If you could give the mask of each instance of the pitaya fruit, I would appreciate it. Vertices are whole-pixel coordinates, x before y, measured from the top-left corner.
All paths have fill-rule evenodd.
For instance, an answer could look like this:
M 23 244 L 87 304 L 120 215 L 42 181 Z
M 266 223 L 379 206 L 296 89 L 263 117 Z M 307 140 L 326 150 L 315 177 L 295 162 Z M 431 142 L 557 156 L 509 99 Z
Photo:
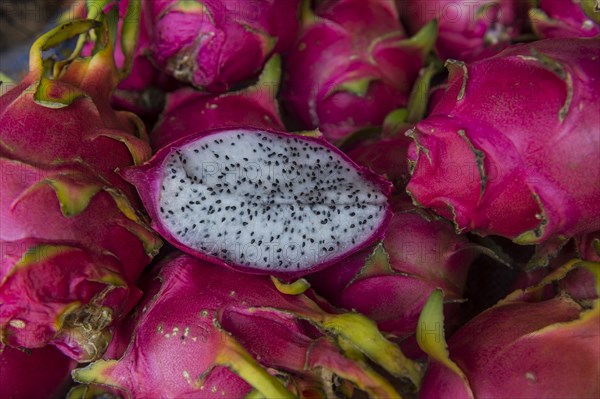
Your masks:
M 443 335 L 442 296 L 440 291 L 435 292 L 428 302 L 419 322 L 418 336 L 421 345 L 432 358 L 420 392 L 420 399 L 447 397 L 458 398 L 505 398 L 509 397 L 530 398 L 596 398 L 600 394 L 600 300 L 596 300 L 590 308 L 583 307 L 565 295 L 541 301 L 537 300 L 538 294 L 546 285 L 563 277 L 569 268 L 580 265 L 594 271 L 595 276 L 600 275 L 600 264 L 575 261 L 549 276 L 537 286 L 517 291 L 471 320 L 451 337 L 447 345 Z
M 391 184 L 366 168 L 356 165 L 335 147 L 318 137 L 247 128 L 203 131 L 181 139 L 162 149 L 145 165 L 124 169 L 123 176 L 137 188 L 152 219 L 152 226 L 169 242 L 184 251 L 204 259 L 254 273 L 263 273 L 289 277 L 302 275 L 315 271 L 367 246 L 381 237 L 390 215 L 387 199 L 391 190 Z
M 416 203 L 454 221 L 457 231 L 474 231 L 483 235 L 494 234 L 509 238 L 520 244 L 544 244 L 549 248 L 561 245 L 572 236 L 598 230 L 600 226 L 600 164 L 589 161 L 600 157 L 600 119 L 598 93 L 600 89 L 600 41 L 592 39 L 555 39 L 514 46 L 491 58 L 469 64 L 452 61 L 447 64 L 450 72 L 448 89 L 427 118 L 417 124 L 411 134 L 415 142 L 409 153 L 412 176 L 407 188 Z
M 298 13 L 300 0 L 257 0 L 249 1 L 227 0 L 165 0 L 144 2 L 147 23 L 150 27 L 150 50 L 152 58 L 160 69 L 179 80 L 209 91 L 224 92 L 237 84 L 258 74 L 269 57 L 274 53 L 285 51 L 294 41 L 299 26 Z
M 355 254 L 322 271 L 308 277 L 315 291 L 337 306 L 358 311 L 375 320 L 382 331 L 392 334 L 401 340 L 414 335 L 420 313 L 428 295 L 436 288 L 443 289 L 446 300 L 453 301 L 461 300 L 470 264 L 478 255 L 487 250 L 468 241 L 465 237 L 456 235 L 450 223 L 444 220 L 436 220 L 428 221 L 407 205 L 403 210 L 396 207 L 382 244 Z M 448 317 L 457 315 L 458 305 L 449 304 L 446 308 Z
M 112 325 L 132 308 L 141 295 L 134 282 L 162 244 L 135 209 L 139 200 L 133 188 L 116 173 L 114 169 L 144 162 L 152 152 L 144 139 L 145 130 L 135 115 L 111 110 L 109 102 L 110 93 L 118 81 L 118 72 L 114 65 L 107 26 L 102 21 L 78 20 L 63 24 L 39 38 L 31 50 L 31 71 L 24 81 L 0 98 L 0 164 L 4 175 L 0 184 L 0 211 L 2 222 L 0 233 L 0 336 L 4 344 L 17 347 L 36 348 L 52 343 L 69 356 L 80 361 L 90 361 L 100 356 L 108 343 Z M 42 60 L 42 53 L 69 38 L 93 31 L 98 41 L 97 52 L 89 58 L 79 58 L 76 53 L 68 60 L 58 61 Z
M 384 338 L 371 321 L 356 313 L 331 314 L 324 311 L 305 294 L 290 295 L 279 292 L 268 277 L 247 275 L 206 263 L 188 255 L 176 254 L 158 265 L 156 274 L 146 287 L 146 296 L 130 319 L 123 325 L 124 333 L 115 335 L 118 347 L 123 340 L 129 344 L 120 359 L 99 360 L 82 369 L 75 370 L 73 376 L 76 381 L 104 385 L 118 389 L 128 398 L 155 396 L 172 398 L 189 397 L 213 397 L 242 398 L 254 389 L 264 396 L 281 398 L 294 397 L 280 379 L 287 377 L 321 381 L 322 389 L 328 386 L 333 389 L 331 377 L 335 375 L 354 384 L 376 397 L 399 397 L 391 385 L 361 359 L 365 355 L 396 376 L 403 376 L 418 384 L 419 370 L 415 364 L 405 359 L 399 349 Z M 336 337 L 353 353 L 346 355 L 330 337 Z
M 157 150 L 169 144 L 178 139 L 201 130 L 210 130 L 218 128 L 251 127 L 261 129 L 286 130 L 280 116 L 276 96 L 278 91 L 281 72 L 281 61 L 279 56 L 274 56 L 267 63 L 256 84 L 242 90 L 219 95 L 198 91 L 191 88 L 182 88 L 168 96 L 165 109 L 150 136 L 153 147 Z
M 411 32 L 415 32 L 420 29 L 431 20 L 437 19 L 439 24 L 439 36 L 436 46 L 437 51 L 442 59 L 455 59 L 463 61 L 471 61 L 475 58 L 480 58 L 494 53 L 505 47 L 520 34 L 526 23 L 529 4 L 528 0 L 429 0 L 425 1 L 417 0 L 396 0 L 403 20 Z
M 56 399 L 63 397 L 70 383 L 70 371 L 75 368 L 76 362 L 62 354 L 59 350 L 51 346 L 30 350 L 22 350 L 4 346 L 0 343 L 0 397 L 4 399 L 22 399 L 43 398 Z
M 538 8 L 530 10 L 529 14 L 532 26 L 537 35 L 543 38 L 593 37 L 600 35 L 600 11 L 597 1 L 595 10 L 593 4 L 595 0 L 539 0 Z
M 134 0 L 132 4 L 137 4 L 134 8 L 130 7 L 130 0 L 121 0 L 102 3 L 74 2 L 69 14 L 75 18 L 95 18 L 100 12 L 104 14 L 118 14 L 118 22 L 115 43 L 114 54 L 116 66 L 126 71 L 112 94 L 111 103 L 115 109 L 130 111 L 150 122 L 153 121 L 164 105 L 165 92 L 171 91 L 180 86 L 175 79 L 163 73 L 152 64 L 150 57 L 148 28 L 145 16 L 139 0 Z M 91 54 L 94 47 L 94 42 L 88 42 L 83 51 L 85 55 Z M 102 4 L 106 5 L 102 10 Z M 132 25 L 136 26 L 132 29 Z
M 303 129 L 319 128 L 330 141 L 339 140 L 362 128 L 380 125 L 389 112 L 399 107 L 406 105 L 410 91 L 426 56 L 434 45 L 437 31 L 435 23 L 431 23 L 411 39 L 407 39 L 398 19 L 398 13 L 393 2 L 388 0 L 341 0 L 320 2 L 313 13 L 310 7 L 310 2 L 306 0 L 303 14 L 304 26 L 301 34 L 293 48 L 289 51 L 285 60 L 285 73 L 282 98 L 290 114 Z

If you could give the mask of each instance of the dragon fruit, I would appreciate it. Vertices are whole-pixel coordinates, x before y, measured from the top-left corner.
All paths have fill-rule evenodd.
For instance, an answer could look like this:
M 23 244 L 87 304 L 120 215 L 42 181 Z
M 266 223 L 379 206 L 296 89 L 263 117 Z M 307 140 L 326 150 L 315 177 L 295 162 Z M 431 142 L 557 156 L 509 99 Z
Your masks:
M 489 398 L 519 397 L 524 398 L 596 398 L 600 392 L 600 300 L 596 300 L 590 308 L 583 307 L 567 296 L 563 295 L 540 301 L 536 298 L 546 285 L 563 277 L 569 269 L 579 266 L 593 270 L 596 276 L 600 275 L 600 264 L 575 261 L 556 271 L 537 286 L 517 291 L 471 320 L 452 336 L 447 345 L 440 328 L 443 324 L 441 305 L 441 292 L 436 292 L 428 302 L 419 323 L 418 333 L 422 347 L 430 354 L 433 360 L 428 369 L 420 393 L 420 399 L 445 397 L 462 398 L 484 397 Z
M 204 259 L 254 273 L 263 273 L 290 277 L 303 275 L 315 271 L 367 246 L 382 236 L 390 214 L 387 198 L 391 190 L 391 184 L 366 168 L 356 165 L 337 149 L 319 137 L 247 128 L 214 130 L 190 135 L 162 149 L 146 164 L 124 170 L 122 175 L 137 188 L 152 219 L 152 226 L 169 242 L 184 251 Z
M 0 344 L 0 397 L 7 399 L 20 399 L 43 398 L 57 399 L 63 396 L 70 382 L 70 372 L 77 364 L 52 346 L 31 350 L 23 350 L 7 347 Z
M 303 14 L 304 26 L 301 34 L 293 48 L 287 53 L 282 98 L 290 114 L 303 129 L 319 128 L 330 141 L 339 140 L 362 128 L 380 125 L 389 112 L 406 104 L 412 86 L 424 61 L 436 40 L 436 23 L 431 23 L 411 39 L 407 39 L 398 19 L 398 13 L 393 2 L 386 0 L 342 0 L 320 2 L 313 13 L 307 0 Z
M 285 51 L 294 41 L 298 28 L 298 12 L 300 0 L 256 0 L 252 1 L 222 0 L 215 1 L 203 0 L 183 1 L 178 0 L 144 1 L 147 25 L 151 26 L 149 47 L 152 58 L 160 69 L 179 80 L 210 91 L 221 92 L 226 91 L 237 84 L 258 74 L 269 57 L 275 53 Z
M 76 360 L 89 361 L 100 356 L 108 343 L 112 325 L 132 308 L 141 295 L 134 283 L 144 267 L 159 250 L 161 242 L 136 210 L 139 200 L 134 189 L 115 172 L 116 168 L 129 166 L 146 160 L 152 152 L 144 138 L 145 130 L 135 115 L 111 110 L 109 101 L 111 91 L 118 82 L 118 71 L 114 66 L 107 26 L 98 20 L 77 20 L 62 25 L 42 36 L 32 47 L 30 72 L 23 82 L 1 97 L 0 116 L 0 165 L 3 175 L 0 185 L 0 212 L 2 223 L 0 234 L 0 334 L 5 345 L 37 349 L 51 343 Z M 93 31 L 98 40 L 98 50 L 93 56 L 59 61 L 41 60 L 42 53 L 67 39 Z
M 600 35 L 600 17 L 597 10 L 594 10 L 594 0 L 572 0 L 568 1 L 558 0 L 540 0 L 537 8 L 529 11 L 531 23 L 534 30 L 541 38 L 593 37 Z
M 78 382 L 105 385 L 119 390 L 127 397 L 196 397 L 200 394 L 210 397 L 243 398 L 253 389 L 264 396 L 281 398 L 294 397 L 281 379 L 294 378 L 309 381 L 317 379 L 324 389 L 334 389 L 332 376 L 347 380 L 376 397 L 399 397 L 391 385 L 361 359 L 366 356 L 394 375 L 405 377 L 418 384 L 419 368 L 404 357 L 398 348 L 383 337 L 371 321 L 356 313 L 333 314 L 324 311 L 306 295 L 298 292 L 294 295 L 280 293 L 268 277 L 243 274 L 207 263 L 188 255 L 176 254 L 158 265 L 152 280 L 147 284 L 145 298 L 124 326 L 124 334 L 115 334 L 118 348 L 125 340 L 128 345 L 121 358 L 99 360 L 84 368 L 75 370 L 72 377 Z M 352 354 L 346 355 L 331 337 L 343 341 Z
M 600 113 L 596 112 L 600 104 L 596 94 L 600 88 L 600 56 L 600 41 L 592 39 L 557 39 L 539 41 L 510 48 L 491 58 L 469 64 L 452 61 L 447 64 L 450 72 L 448 89 L 427 118 L 417 124 L 411 134 L 415 142 L 409 151 L 412 176 L 407 188 L 416 203 L 454 221 L 457 231 L 471 230 L 483 235 L 493 234 L 507 237 L 520 244 L 544 244 L 549 254 L 573 236 L 597 230 L 600 225 L 600 165 L 589 160 L 600 157 Z
M 415 32 L 433 19 L 437 19 L 439 24 L 439 37 L 436 44 L 436 48 L 441 58 L 446 59 L 450 58 L 465 61 L 471 61 L 475 58 L 480 58 L 493 53 L 506 46 L 519 35 L 527 20 L 528 0 L 480 0 L 476 1 L 464 0 L 430 0 L 426 1 L 414 0 L 396 0 L 403 19 L 410 31 Z
M 152 121 L 164 105 L 165 92 L 173 90 L 179 86 L 173 78 L 163 73 L 152 64 L 150 57 L 148 29 L 143 9 L 131 9 L 129 0 L 108 1 L 106 6 L 101 10 L 103 14 L 118 13 L 118 23 L 115 42 L 122 44 L 114 47 L 115 66 L 129 71 L 120 81 L 112 94 L 111 103 L 115 109 L 133 112 L 148 121 Z M 100 5 L 96 3 L 75 2 L 69 13 L 78 18 L 93 18 L 98 14 Z M 128 28 L 131 24 L 124 24 L 125 19 L 139 21 L 137 33 Z M 84 48 L 84 55 L 92 54 L 94 42 L 89 42 Z
M 279 114 L 278 105 L 275 98 L 278 90 L 281 71 L 279 56 L 274 56 L 266 65 L 257 83 L 252 86 L 239 91 L 218 95 L 202 92 L 189 88 L 182 88 L 168 96 L 165 109 L 150 136 L 153 147 L 157 150 L 169 144 L 178 139 L 201 130 L 209 130 L 217 128 L 251 127 L 261 129 L 286 130 Z
M 455 234 L 450 223 L 444 220 L 428 221 L 408 206 L 402 209 L 396 204 L 394 214 L 381 245 L 362 251 L 316 274 L 309 276 L 309 280 L 316 291 L 337 306 L 348 309 L 353 309 L 366 315 L 378 323 L 378 327 L 384 332 L 392 334 L 401 340 L 414 335 L 421 310 L 429 294 L 436 288 L 442 288 L 448 301 L 461 300 L 470 264 L 484 249 Z M 446 308 L 448 317 L 456 315 L 459 306 L 450 304 Z

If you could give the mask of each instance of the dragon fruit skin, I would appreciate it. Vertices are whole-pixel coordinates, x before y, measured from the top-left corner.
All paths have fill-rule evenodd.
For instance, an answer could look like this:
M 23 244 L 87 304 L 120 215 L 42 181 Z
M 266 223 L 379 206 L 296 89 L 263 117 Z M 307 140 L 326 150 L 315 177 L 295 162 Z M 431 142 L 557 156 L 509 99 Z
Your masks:
M 538 6 L 540 8 L 530 10 L 530 18 L 533 29 L 541 38 L 554 38 L 592 37 L 600 35 L 600 18 L 592 19 L 594 16 L 592 1 L 580 1 L 540 0 Z M 586 14 L 586 5 L 592 12 L 590 15 Z
M 556 39 L 515 46 L 494 57 L 471 64 L 450 63 L 450 78 L 447 93 L 436 105 L 429 117 L 417 124 L 412 134 L 415 142 L 408 152 L 413 175 L 406 189 L 416 202 L 453 221 L 458 231 L 471 230 L 483 235 L 494 234 L 507 237 L 520 244 L 532 244 L 553 241 L 563 242 L 575 235 L 597 230 L 600 225 L 600 193 L 597 182 L 600 178 L 600 167 L 588 161 L 599 156 L 600 118 L 596 93 L 600 88 L 600 81 L 598 77 L 600 42 L 593 39 Z
M 346 309 L 354 309 L 376 321 L 380 329 L 401 339 L 407 338 L 415 333 L 417 322 L 422 308 L 429 294 L 436 288 L 442 288 L 447 300 L 461 300 L 469 267 L 478 254 L 475 247 L 464 237 L 455 234 L 450 224 L 443 220 L 428 221 L 411 209 L 396 209 L 382 243 L 383 247 L 375 250 L 371 248 L 360 252 L 332 266 L 309 277 L 313 288 L 333 304 Z M 454 317 L 459 307 L 450 304 L 446 308 L 448 318 Z
M 355 0 L 343 0 L 336 2 L 325 2 L 318 6 L 314 14 L 306 8 L 304 17 L 305 25 L 295 45 L 286 55 L 282 99 L 291 117 L 304 129 L 319 128 L 329 140 L 333 141 L 344 138 L 360 128 L 380 125 L 388 113 L 394 109 L 406 105 L 411 88 L 425 57 L 435 42 L 436 34 L 435 24 L 430 25 L 412 39 L 407 39 L 398 19 L 398 14 L 393 2 L 382 0 L 361 1 Z
M 196 397 L 201 392 L 209 397 L 243 398 L 252 387 L 268 397 L 291 397 L 281 382 L 267 374 L 262 367 L 268 367 L 275 375 L 315 379 L 313 368 L 322 367 L 358 384 L 361 388 L 380 396 L 397 397 L 392 387 L 363 363 L 346 358 L 335 345 L 319 332 L 306 333 L 302 320 L 307 320 L 317 326 L 329 317 L 316 304 L 303 294 L 291 295 L 280 293 L 268 277 L 247 275 L 209 264 L 187 255 L 178 255 L 168 258 L 158 265 L 145 297 L 131 317 L 123 325 L 125 333 L 115 333 L 117 354 L 121 352 L 122 342 L 127 341 L 128 345 L 121 358 L 101 360 L 74 372 L 73 377 L 78 382 L 106 385 L 117 389 L 130 398 L 151 396 L 180 397 Z
M 286 278 L 297 277 L 319 270 L 371 244 L 382 236 L 391 215 L 387 201 L 392 189 L 391 184 L 368 169 L 355 164 L 343 153 L 321 138 L 273 131 L 245 128 L 241 129 L 219 129 L 190 135 L 162 149 L 146 164 L 124 170 L 122 175 L 136 187 L 152 220 L 152 227 L 175 247 L 200 258 L 251 273 L 270 274 Z M 307 213 L 306 204 L 318 204 L 314 209 Z M 236 201 L 230 199 L 237 189 Z
M 91 20 L 77 20 L 68 22 L 43 35 L 31 48 L 30 72 L 21 83 L 1 97 L 0 114 L 0 163 L 3 173 L 0 196 L 2 266 L 0 272 L 0 334 L 7 345 L 29 348 L 39 348 L 51 343 L 77 361 L 90 361 L 100 356 L 108 343 L 112 326 L 132 308 L 141 295 L 134 282 L 161 246 L 161 241 L 147 225 L 136 207 L 139 202 L 135 189 L 115 173 L 115 169 L 144 162 L 152 152 L 145 139 L 145 130 L 137 117 L 130 113 L 112 111 L 109 100 L 111 92 L 118 82 L 118 73 L 112 58 L 113 50 L 109 42 L 104 43 L 88 58 L 75 57 L 70 63 L 53 63 L 56 74 L 47 73 L 48 64 L 41 59 L 42 51 L 57 45 L 59 41 L 94 30 L 100 41 L 108 35 L 105 24 Z
M 471 398 L 475 397 L 496 398 L 516 397 L 529 398 L 562 398 L 566 397 L 589 398 L 597 397 L 600 393 L 600 368 L 598 361 L 600 354 L 600 308 L 597 303 L 590 309 L 584 309 L 565 295 L 541 301 L 531 301 L 526 291 L 516 291 L 493 307 L 476 316 L 453 335 L 448 342 L 450 357 L 464 374 L 468 383 L 440 362 L 430 363 L 420 394 L 421 399 L 436 398 L 447 395 L 458 398 Z
M 107 60 L 94 58 L 90 61 L 75 61 L 61 78 L 50 82 L 47 92 L 58 96 L 85 93 L 68 106 L 52 110 L 36 103 L 33 97 L 35 93 L 34 88 L 40 71 L 34 70 L 19 84 L 3 96 L 0 102 L 0 156 L 34 164 L 53 164 L 58 159 L 64 162 L 79 162 L 88 165 L 110 183 L 128 195 L 131 200 L 137 198 L 133 190 L 114 170 L 142 162 L 150 157 L 151 150 L 146 141 L 145 132 L 141 121 L 134 114 L 123 111 L 113 111 L 110 106 L 110 86 L 117 83 L 113 77 L 116 72 L 105 65 Z
M 442 59 L 450 58 L 465 61 L 471 61 L 475 58 L 491 55 L 506 46 L 513 39 L 519 35 L 526 22 L 528 5 L 526 0 L 484 0 L 474 1 L 434 0 L 430 1 L 408 0 L 397 0 L 403 20 L 413 33 L 436 17 L 439 24 L 439 37 L 435 47 Z
M 89 170 L 78 165 L 43 168 L 38 168 L 21 162 L 0 158 L 0 167 L 4 173 L 0 195 L 0 215 L 2 219 L 2 229 L 0 233 L 0 242 L 15 242 L 32 238 L 48 242 L 77 243 L 97 252 L 108 251 L 128 266 L 127 279 L 133 281 L 140 275 L 143 268 L 150 260 L 148 253 L 156 252 L 160 244 L 154 234 L 145 224 L 121 193 L 107 186 L 102 180 L 92 178 Z
M 177 79 L 199 88 L 217 92 L 227 91 L 233 86 L 258 74 L 267 60 L 273 53 L 285 51 L 293 43 L 299 24 L 298 18 L 299 0 L 266 0 L 246 1 L 228 0 L 186 1 L 170 0 L 162 1 L 145 2 L 147 25 L 152 27 L 150 31 L 150 50 L 152 58 L 161 70 Z
M 168 95 L 165 109 L 150 135 L 153 148 L 157 150 L 181 138 L 198 131 L 220 128 L 251 127 L 261 129 L 284 131 L 285 127 L 280 116 L 276 96 L 278 89 L 281 70 L 279 57 L 274 56 L 266 65 L 258 81 L 255 85 L 239 91 L 218 95 L 199 91 L 189 88 L 182 88 Z
M 61 397 L 65 392 L 69 384 L 71 371 L 77 364 L 50 345 L 43 348 L 26 351 L 8 347 L 0 347 L 0 397 L 7 399 L 17 399 L 46 398 L 55 399 Z

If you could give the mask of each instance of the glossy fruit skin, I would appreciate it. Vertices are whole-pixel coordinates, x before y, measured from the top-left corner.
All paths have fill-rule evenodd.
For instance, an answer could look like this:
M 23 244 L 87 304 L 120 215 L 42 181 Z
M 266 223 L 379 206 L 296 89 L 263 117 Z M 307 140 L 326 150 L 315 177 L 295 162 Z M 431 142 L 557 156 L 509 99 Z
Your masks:
M 448 342 L 450 357 L 467 376 L 469 387 L 453 372 L 436 361 L 429 365 L 419 396 L 422 399 L 438 398 L 448 393 L 457 398 L 471 398 L 475 397 L 496 398 L 516 397 L 531 398 L 547 397 L 552 398 L 574 397 L 583 398 L 594 398 L 600 393 L 598 357 L 600 353 L 598 324 L 600 320 L 598 309 L 585 311 L 574 301 L 566 297 L 557 297 L 540 302 L 514 301 L 506 300 L 478 315 L 455 333 Z
M 49 74 L 41 57 L 41 49 L 51 47 L 56 38 L 93 30 L 100 36 L 107 34 L 102 24 L 91 19 L 68 22 L 41 36 L 32 47 L 30 73 L 0 99 L 0 160 L 3 176 L 0 186 L 0 213 L 2 218 L 0 280 L 0 334 L 5 345 L 37 349 L 52 343 L 75 360 L 90 361 L 100 356 L 108 343 L 111 327 L 130 310 L 141 295 L 134 282 L 161 246 L 161 241 L 145 222 L 135 190 L 116 173 L 116 169 L 146 161 L 151 152 L 142 123 L 136 115 L 111 109 L 110 96 L 119 79 L 111 45 L 100 46 L 92 56 L 76 58 L 55 75 Z
M 169 0 L 165 1 L 144 2 L 145 11 L 150 38 L 149 50 L 154 61 L 161 70 L 177 79 L 199 88 L 215 92 L 225 92 L 241 82 L 256 76 L 272 54 L 284 51 L 293 43 L 299 25 L 298 16 L 299 0 L 260 0 L 243 2 L 232 0 L 201 0 L 188 1 Z
M 199 91 L 188 87 L 179 89 L 167 95 L 166 105 L 150 135 L 152 146 L 156 151 L 179 139 L 200 131 L 206 131 L 221 128 L 249 127 L 260 129 L 286 131 L 285 127 L 280 115 L 277 97 L 281 72 L 281 60 L 279 56 L 273 56 L 266 64 L 257 82 L 253 85 L 242 90 L 219 94 Z
M 63 355 L 59 350 L 51 346 L 30 350 L 23 350 L 4 346 L 0 346 L 0 397 L 7 399 L 16 399 L 45 398 L 56 399 L 64 396 L 70 382 L 70 371 L 76 367 L 76 362 Z
M 342 139 L 362 128 L 381 125 L 387 114 L 394 109 L 406 105 L 411 88 L 423 64 L 424 58 L 436 40 L 436 24 L 430 25 L 413 39 L 408 39 L 398 19 L 398 12 L 393 2 L 385 0 L 343 0 L 321 2 L 314 11 L 305 8 L 303 29 L 291 50 L 286 54 L 282 99 L 288 112 L 301 129 L 320 129 L 328 140 L 335 141 Z
M 366 373 L 361 362 L 342 355 L 340 348 L 319 329 L 319 321 L 328 317 L 316 302 L 303 293 L 285 294 L 279 291 L 268 277 L 248 275 L 216 266 L 182 253 L 174 253 L 158 264 L 142 283 L 146 295 L 136 309 L 119 327 L 104 359 L 77 370 L 73 373 L 75 381 L 110 386 L 129 399 L 156 396 L 177 398 L 206 397 L 243 398 L 254 388 L 259 390 L 275 386 L 284 387 L 275 377 L 265 377 L 266 370 L 291 382 L 286 388 L 298 389 L 312 382 L 319 391 L 328 380 L 319 378 L 319 370 L 322 368 L 355 382 L 371 393 L 386 396 L 395 394 L 383 379 L 377 384 L 370 380 L 375 375 Z M 293 397 L 289 391 L 281 390 L 276 397 Z
M 401 205 L 395 204 L 394 213 L 382 242 L 382 247 L 371 247 L 351 256 L 324 270 L 308 277 L 315 290 L 335 305 L 347 309 L 355 309 L 376 321 L 380 329 L 397 337 L 400 341 L 408 339 L 407 345 L 415 347 L 413 340 L 419 316 L 429 294 L 436 288 L 442 288 L 447 300 L 458 300 L 462 298 L 469 266 L 480 253 L 477 246 L 455 233 L 451 224 L 444 220 L 427 220 L 404 201 L 400 201 Z M 459 308 L 457 304 L 448 304 L 445 309 L 449 328 L 455 328 Z
M 469 64 L 449 62 L 450 76 L 448 89 L 427 118 L 417 124 L 411 134 L 415 141 L 409 152 L 412 177 L 406 189 L 416 203 L 454 221 L 457 230 L 505 236 L 520 244 L 563 243 L 572 236 L 597 230 L 600 225 L 600 167 L 587 161 L 600 156 L 600 114 L 591 110 L 598 109 L 598 98 L 595 94 L 600 88 L 600 80 L 598 76 L 600 41 L 593 39 L 556 39 L 516 45 L 493 57 Z

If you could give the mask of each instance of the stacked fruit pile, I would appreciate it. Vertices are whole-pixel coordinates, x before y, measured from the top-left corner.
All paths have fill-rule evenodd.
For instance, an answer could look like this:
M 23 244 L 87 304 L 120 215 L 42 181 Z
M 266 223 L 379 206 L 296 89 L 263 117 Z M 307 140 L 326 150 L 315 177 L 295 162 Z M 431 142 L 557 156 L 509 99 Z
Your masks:
M 600 4 L 593 0 L 474 0 L 98 0 L 73 3 L 54 29 L 39 37 L 31 48 L 28 74 L 18 83 L 0 82 L 0 398 L 361 398 L 596 398 L 600 396 L 600 92 Z

